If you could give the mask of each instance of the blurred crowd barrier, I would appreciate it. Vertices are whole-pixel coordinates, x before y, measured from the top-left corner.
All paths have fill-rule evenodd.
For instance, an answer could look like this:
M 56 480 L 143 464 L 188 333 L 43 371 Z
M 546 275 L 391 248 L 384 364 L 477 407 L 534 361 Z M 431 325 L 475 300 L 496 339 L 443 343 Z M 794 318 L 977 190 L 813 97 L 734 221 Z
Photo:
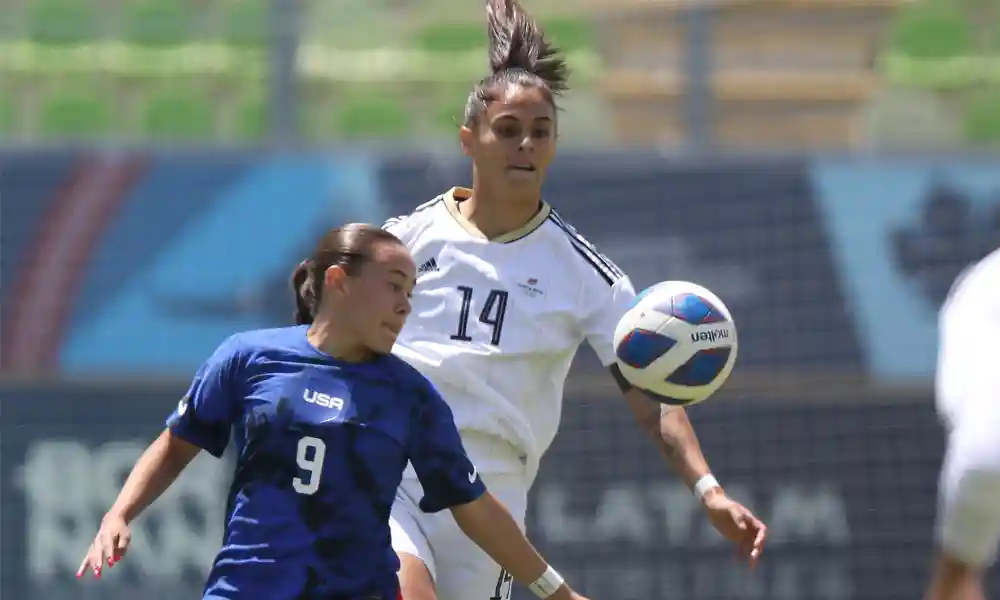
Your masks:
M 25 143 L 107 142 L 234 145 L 286 143 L 320 145 L 401 140 L 424 145 L 451 139 L 471 86 L 486 75 L 486 38 L 482 3 L 459 0 L 98 0 L 7 0 L 0 25 L 0 142 Z M 854 148 L 938 149 L 1000 144 L 1000 20 L 994 0 L 714 0 L 705 3 L 662 0 L 523 0 L 566 54 L 574 76 L 562 118 L 564 144 L 686 147 L 847 149 Z
M 613 600 L 900 600 L 918 598 L 931 557 L 937 471 L 942 450 L 941 434 L 927 389 L 887 393 L 856 385 L 834 385 L 828 392 L 807 377 L 799 379 L 794 400 L 734 384 L 714 400 L 690 411 L 715 470 L 731 494 L 752 506 L 771 527 L 771 539 L 761 567 L 753 573 L 735 560 L 732 550 L 700 516 L 697 501 L 664 467 L 652 444 L 641 436 L 605 373 L 579 368 L 567 390 L 564 428 L 545 463 L 533 493 L 529 532 L 553 563 L 589 597 Z M 2 527 L 0 534 L 0 595 L 37 600 L 169 600 L 196 598 L 221 538 L 232 460 L 200 456 L 167 493 L 134 524 L 132 546 L 125 560 L 98 580 L 78 581 L 73 576 L 102 516 L 131 467 L 183 393 L 185 382 L 92 383 L 83 381 L 0 385 L 4 424 L 0 460 Z M 518 590 L 517 600 L 531 598 Z
M 664 279 L 694 280 L 714 290 L 728 303 L 740 330 L 741 348 L 737 370 L 718 398 L 690 410 L 714 468 L 735 496 L 750 503 L 771 525 L 773 537 L 762 569 L 750 574 L 697 514 L 696 504 L 637 432 L 610 381 L 585 349 L 567 387 L 564 428 L 544 466 L 534 493 L 531 532 L 555 563 L 594 599 L 789 600 L 898 600 L 917 598 L 931 557 L 936 478 L 943 443 L 931 396 L 938 308 L 959 270 L 1000 243 L 1000 169 L 992 158 L 865 158 L 669 160 L 646 153 L 564 153 L 551 171 L 545 197 L 642 287 Z M 287 277 L 321 232 L 346 221 L 382 222 L 469 178 L 467 162 L 449 155 L 259 154 L 236 152 L 150 153 L 0 151 L 0 260 L 2 444 L 0 448 L 0 592 L 8 598 L 150 600 L 195 597 L 220 538 L 230 465 L 202 457 L 141 523 L 128 559 L 100 583 L 73 580 L 82 552 L 130 466 L 176 404 L 192 372 L 226 335 L 238 330 L 287 324 L 292 314 Z

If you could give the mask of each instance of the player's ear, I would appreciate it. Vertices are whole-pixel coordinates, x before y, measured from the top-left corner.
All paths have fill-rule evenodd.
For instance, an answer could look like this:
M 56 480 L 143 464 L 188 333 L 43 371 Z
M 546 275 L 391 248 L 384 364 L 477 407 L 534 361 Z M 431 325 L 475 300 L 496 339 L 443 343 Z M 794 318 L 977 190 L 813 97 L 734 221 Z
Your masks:
M 324 273 L 324 286 L 327 290 L 336 291 L 343 291 L 348 280 L 347 274 L 343 267 L 339 265 L 333 265 L 328 267 Z
M 475 132 L 467 126 L 463 125 L 459 131 L 459 137 L 462 150 L 465 156 L 470 156 L 473 142 L 475 138 Z

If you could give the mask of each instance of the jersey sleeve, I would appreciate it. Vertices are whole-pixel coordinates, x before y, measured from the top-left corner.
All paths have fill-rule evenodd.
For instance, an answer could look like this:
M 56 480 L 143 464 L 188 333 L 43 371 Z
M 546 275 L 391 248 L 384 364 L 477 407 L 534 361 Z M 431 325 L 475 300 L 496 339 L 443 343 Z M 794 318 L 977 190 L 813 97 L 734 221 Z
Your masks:
M 475 466 L 468 457 L 462 444 L 451 410 L 434 387 L 428 381 L 424 395 L 424 401 L 416 412 L 413 433 L 411 437 L 410 460 L 424 490 L 424 495 L 419 504 L 422 511 L 431 513 L 467 503 L 479 498 L 486 490 Z
M 940 314 L 938 360 L 935 385 L 939 412 L 949 422 L 957 420 L 961 415 L 972 414 L 974 420 L 995 419 L 1000 423 L 1000 370 L 995 368 L 996 360 L 995 344 L 1000 334 L 1000 254 L 991 271 L 984 265 L 970 271 L 956 283 Z
M 382 225 L 382 229 L 394 235 L 406 245 L 408 242 L 407 237 L 409 226 L 410 215 L 404 215 L 387 219 Z
M 221 457 L 229 441 L 231 428 L 237 414 L 240 395 L 239 375 L 241 356 L 239 344 L 232 338 L 228 338 L 198 370 L 188 390 L 165 423 L 173 434 L 205 450 L 214 456 Z
M 609 286 L 602 280 L 586 291 L 585 296 L 590 302 L 587 308 L 582 322 L 583 332 L 603 365 L 610 366 L 615 360 L 615 352 L 613 340 L 614 332 L 621 317 L 628 311 L 636 296 L 635 290 L 628 276 L 622 275 Z

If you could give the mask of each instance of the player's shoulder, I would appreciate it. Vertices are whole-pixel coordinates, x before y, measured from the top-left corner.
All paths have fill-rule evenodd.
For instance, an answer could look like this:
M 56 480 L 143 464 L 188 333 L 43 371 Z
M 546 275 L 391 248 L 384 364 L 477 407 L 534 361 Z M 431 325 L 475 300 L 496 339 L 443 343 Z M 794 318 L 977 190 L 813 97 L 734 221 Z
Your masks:
M 230 357 L 235 356 L 245 361 L 249 361 L 272 354 L 299 354 L 306 343 L 306 335 L 307 325 L 291 326 L 248 330 L 233 334 L 220 345 L 219 351 Z
M 1000 290 L 1000 249 L 996 249 L 983 258 L 972 267 L 970 275 L 976 277 L 977 280 L 982 281 L 984 285 L 996 290 Z
M 626 278 L 625 273 L 572 225 L 568 222 L 554 209 L 550 209 L 548 217 L 542 229 L 544 234 L 555 241 L 563 251 L 589 279 L 604 286 L 613 286 L 618 282 Z
M 390 218 L 385 221 L 382 228 L 406 241 L 404 238 L 416 231 L 425 228 L 434 222 L 437 217 L 437 209 L 443 209 L 447 193 L 443 193 L 419 205 L 409 213 Z
M 956 279 L 942 308 L 942 312 L 955 309 L 956 304 L 962 306 L 971 303 L 975 305 L 986 304 L 996 304 L 989 312 L 1000 312 L 1000 249 L 997 249 L 978 261 L 965 268 Z
M 226 342 L 242 349 L 263 349 L 277 345 L 282 345 L 289 341 L 300 338 L 309 326 L 301 325 L 249 330 L 233 334 Z

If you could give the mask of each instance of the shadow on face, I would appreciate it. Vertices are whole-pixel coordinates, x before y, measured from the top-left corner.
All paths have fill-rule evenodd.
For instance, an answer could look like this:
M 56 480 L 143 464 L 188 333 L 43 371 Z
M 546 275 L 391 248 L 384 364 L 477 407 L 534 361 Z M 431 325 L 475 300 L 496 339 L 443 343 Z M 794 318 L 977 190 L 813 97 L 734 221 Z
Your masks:
M 489 185 L 504 184 L 513 188 L 540 188 L 546 172 L 556 153 L 557 139 L 555 110 L 550 97 L 541 88 L 512 85 L 507 87 L 496 101 L 489 103 L 486 109 L 470 127 L 463 127 L 460 134 L 463 151 L 473 159 L 477 175 Z
M 352 323 L 362 344 L 374 352 L 384 354 L 390 351 L 411 310 L 410 299 L 416 279 L 416 267 L 408 250 L 398 242 L 381 241 L 372 245 L 369 258 L 349 284 L 347 296 Z

